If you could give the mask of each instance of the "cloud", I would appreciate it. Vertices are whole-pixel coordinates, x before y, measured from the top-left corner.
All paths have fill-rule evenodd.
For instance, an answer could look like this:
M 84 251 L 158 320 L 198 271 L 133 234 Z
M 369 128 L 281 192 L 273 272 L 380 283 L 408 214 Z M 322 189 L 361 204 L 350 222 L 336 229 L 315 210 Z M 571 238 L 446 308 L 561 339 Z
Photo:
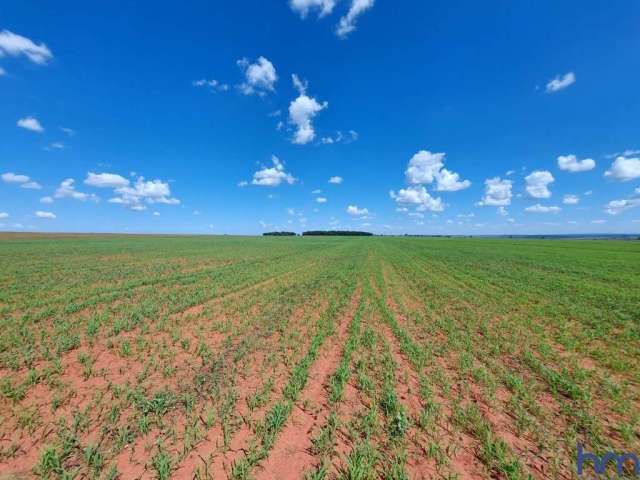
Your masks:
M 420 211 L 427 210 L 437 212 L 443 211 L 445 206 L 440 198 L 433 198 L 427 191 L 424 185 L 435 183 L 435 191 L 457 191 L 467 188 L 472 184 L 467 180 L 461 181 L 458 174 L 444 168 L 445 153 L 434 153 L 422 149 L 411 158 L 405 171 L 406 181 L 412 186 L 399 190 L 397 194 L 391 190 L 390 195 L 397 203 L 416 205 L 416 209 Z
M 612 215 L 617 215 L 627 210 L 639 207 L 640 205 L 640 198 L 629 198 L 631 199 L 615 200 L 608 203 L 605 209 L 606 212 Z
M 438 175 L 437 182 L 436 191 L 457 191 L 468 188 L 471 184 L 471 182 L 467 180 L 460 181 L 459 173 L 455 173 L 443 168 Z
M 87 177 L 84 181 L 85 184 L 91 186 L 99 188 L 117 188 L 126 187 L 130 185 L 130 181 L 127 179 L 117 174 L 107 173 L 102 173 L 96 174 L 92 172 L 88 172 Z
M 291 185 L 297 180 L 289 173 L 284 170 L 284 164 L 277 156 L 272 155 L 271 159 L 274 167 L 264 167 L 260 170 L 254 173 L 253 179 L 251 183 L 254 185 L 263 186 L 276 187 L 280 185 L 284 182 Z
M 48 146 L 43 148 L 48 151 L 58 150 L 62 150 L 66 147 L 65 146 L 63 143 L 59 142 L 55 142 L 53 143 L 52 143 Z
M 9 214 L 5 212 L 0 212 L 0 219 L 5 219 L 9 217 Z
M 53 54 L 44 43 L 38 45 L 28 38 L 22 36 L 4 29 L 0 34 L 0 56 L 7 55 L 16 57 L 22 55 L 26 56 L 31 62 L 41 65 L 45 65 L 49 60 L 53 58 Z
M 507 179 L 502 179 L 499 177 L 495 177 L 490 179 L 485 180 L 485 194 L 481 201 L 476 204 L 479 206 L 508 206 L 511 204 L 512 194 L 512 181 Z
M 408 184 L 429 184 L 433 182 L 436 177 L 436 175 L 444 166 L 444 161 L 445 153 L 433 153 L 423 150 L 415 154 L 411 159 L 405 173 Z
M 596 167 L 596 163 L 593 159 L 587 158 L 589 159 L 578 160 L 575 155 L 569 155 L 565 156 L 559 156 L 557 159 L 559 169 L 574 173 L 578 172 L 582 172 L 591 170 Z
M 343 182 L 343 178 L 339 176 L 333 176 L 329 178 L 328 183 L 333 184 L 340 184 Z
M 327 203 L 327 198 L 323 197 L 317 197 L 316 200 L 317 203 Z
M 554 178 L 550 172 L 546 171 L 535 171 L 526 177 L 525 176 L 526 184 L 526 190 L 529 195 L 534 198 L 547 198 L 551 197 L 551 193 L 547 186 L 554 182 Z
M 247 95 L 257 94 L 261 96 L 273 91 L 278 78 L 276 70 L 272 63 L 264 57 L 260 56 L 255 63 L 250 63 L 248 59 L 244 58 L 237 61 L 238 66 L 242 69 L 245 75 L 245 81 L 239 87 L 242 92 Z
M 345 135 L 342 131 L 337 131 L 335 137 L 324 137 L 320 140 L 322 144 L 336 144 L 340 143 L 345 144 L 349 144 L 354 142 L 358 140 L 359 136 L 357 132 L 353 130 L 349 130 Z
M 497 213 L 502 216 L 508 216 L 508 212 L 504 206 L 499 206 L 497 210 Z
M 291 9 L 295 12 L 299 14 L 302 19 L 306 18 L 310 11 L 315 9 L 319 10 L 318 17 L 322 18 L 327 15 L 331 14 L 336 4 L 336 0 L 290 0 L 289 3 Z
M 19 174 L 15 174 L 11 172 L 8 172 L 1 175 L 2 180 L 6 183 L 18 184 L 21 188 L 28 189 L 42 189 L 41 185 L 36 182 L 31 180 L 29 176 Z
M 640 158 L 630 158 L 619 156 L 614 161 L 610 169 L 605 172 L 604 176 L 611 179 L 624 182 L 640 178 Z
M 460 181 L 459 174 L 450 171 L 444 168 L 445 153 L 435 153 L 425 150 L 421 150 L 412 157 L 405 172 L 406 179 L 409 184 L 430 184 L 436 181 L 436 191 L 456 191 L 468 188 L 471 184 L 469 180 Z
M 640 154 L 640 150 L 636 149 L 627 149 L 622 152 L 620 152 L 608 155 L 606 157 L 612 159 L 610 158 L 615 158 L 620 156 L 627 157 L 631 157 Z
M 22 184 L 28 182 L 29 182 L 30 178 L 28 176 L 19 174 L 15 174 L 11 172 L 7 172 L 7 173 L 2 174 L 1 179 L 6 183 L 15 183 Z
M 36 118 L 32 117 L 27 117 L 17 120 L 17 126 L 24 129 L 39 133 L 43 133 L 44 129 L 40 123 Z
M 246 181 L 241 181 L 237 183 L 237 186 L 242 188 L 247 186 L 250 184 Z
M 61 127 L 60 130 L 70 137 L 76 136 L 74 135 L 76 134 L 75 130 L 71 129 L 72 128 Z
M 35 214 L 36 217 L 46 219 L 55 219 L 56 217 L 56 215 L 55 214 L 51 212 L 41 211 L 36 211 Z
M 160 213 L 156 211 L 154 211 L 152 215 L 157 217 L 160 216 Z
M 299 96 L 289 104 L 289 122 L 297 128 L 291 143 L 302 145 L 306 144 L 314 140 L 316 135 L 312 121 L 317 114 L 328 107 L 328 102 L 319 103 L 316 99 L 307 95 L 306 92 L 308 86 L 306 82 L 301 81 L 297 75 L 293 74 L 292 78 L 294 85 L 299 92 Z
M 214 79 L 209 80 L 205 79 L 201 79 L 192 82 L 193 86 L 200 87 L 208 88 L 212 93 L 221 92 L 225 92 L 229 90 L 229 85 L 224 83 L 220 83 L 218 80 Z
M 356 216 L 368 216 L 369 212 L 367 208 L 360 208 L 356 205 L 349 205 L 346 210 L 346 211 L 349 215 Z
M 565 73 L 567 74 L 557 76 L 546 84 L 546 93 L 554 93 L 564 89 L 568 87 L 576 82 L 576 75 L 572 72 Z
M 6 70 L 4 68 L 0 67 L 0 76 L 5 76 L 6 74 Z
M 51 196 L 45 196 L 40 199 L 40 202 L 46 204 L 51 204 L 55 201 L 54 200 Z
M 400 189 L 398 192 L 390 191 L 390 197 L 395 200 L 399 204 L 407 204 L 416 205 L 416 209 L 419 211 L 427 211 L 440 212 L 444 210 L 444 205 L 441 198 L 432 198 L 424 186 L 420 185 L 418 186 L 412 186 L 405 189 Z
M 99 197 L 94 194 L 89 194 L 81 192 L 76 191 L 74 185 L 75 180 L 70 178 L 64 180 L 56 190 L 54 194 L 54 198 L 58 199 L 63 198 L 70 198 L 75 200 L 84 201 L 90 200 L 95 202 L 99 201 Z
M 636 188 L 633 195 L 629 199 L 615 200 L 611 201 L 606 205 L 605 210 L 608 214 L 613 215 L 617 215 L 625 211 L 639 207 L 640 207 L 640 188 Z
M 149 204 L 156 204 L 177 205 L 181 203 L 179 199 L 171 197 L 171 193 L 169 184 L 158 179 L 147 181 L 142 177 L 138 177 L 134 186 L 116 188 L 115 191 L 119 196 L 108 200 L 112 203 L 120 203 L 135 210 L 142 210 L 146 208 L 142 205 L 143 201 Z
M 573 205 L 578 204 L 580 199 L 577 195 L 569 194 L 565 194 L 563 200 L 563 204 Z
M 561 208 L 556 206 L 544 206 L 540 204 L 535 204 L 537 205 L 530 206 L 526 208 L 525 209 L 526 212 L 533 213 L 557 213 L 561 211 Z
M 158 179 L 147 181 L 143 176 L 138 176 L 134 184 L 128 179 L 118 174 L 108 173 L 104 173 L 96 174 L 89 171 L 87 177 L 84 182 L 87 185 L 99 188 L 108 188 L 113 189 L 114 196 L 108 200 L 109 203 L 120 204 L 132 210 L 139 211 L 146 210 L 145 204 L 156 204 L 177 205 L 181 203 L 179 199 L 171 197 L 171 191 L 168 183 Z
M 356 24 L 358 17 L 374 6 L 375 0 L 352 0 L 350 7 L 346 15 L 341 18 L 336 29 L 336 34 L 341 38 L 345 38 L 356 29 Z

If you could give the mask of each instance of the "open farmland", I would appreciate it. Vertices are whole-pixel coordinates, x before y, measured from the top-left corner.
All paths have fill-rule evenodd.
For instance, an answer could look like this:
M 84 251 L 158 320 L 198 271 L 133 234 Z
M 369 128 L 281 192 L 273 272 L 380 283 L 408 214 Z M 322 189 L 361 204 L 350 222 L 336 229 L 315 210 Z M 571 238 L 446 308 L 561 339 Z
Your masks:
M 594 451 L 640 451 L 640 246 L 639 242 L 389 238 L 299 238 L 63 236 L 4 236 L 0 240 L 0 478 L 120 478 L 237 479 L 574 478 L 577 442 Z

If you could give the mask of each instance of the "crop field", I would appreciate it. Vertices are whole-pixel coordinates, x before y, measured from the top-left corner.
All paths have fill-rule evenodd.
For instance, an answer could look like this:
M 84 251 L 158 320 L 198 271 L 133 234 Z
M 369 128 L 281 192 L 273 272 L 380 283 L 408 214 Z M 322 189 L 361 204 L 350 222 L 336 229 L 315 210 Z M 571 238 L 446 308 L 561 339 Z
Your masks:
M 575 478 L 577 444 L 592 452 L 640 452 L 640 242 L 613 241 L 403 238 L 287 238 L 6 235 L 0 237 L 0 479 L 44 478 L 83 479 L 382 479 Z

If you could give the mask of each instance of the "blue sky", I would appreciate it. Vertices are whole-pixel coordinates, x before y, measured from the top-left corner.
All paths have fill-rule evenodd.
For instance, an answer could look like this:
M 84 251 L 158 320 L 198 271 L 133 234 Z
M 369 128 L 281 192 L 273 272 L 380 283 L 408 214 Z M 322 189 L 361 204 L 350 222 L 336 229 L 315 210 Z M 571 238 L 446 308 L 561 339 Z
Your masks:
M 165 2 L 109 2 L 99 5 L 77 1 L 49 3 L 26 0 L 0 6 L 0 230 L 258 234 L 266 230 L 357 228 L 383 233 L 466 234 L 640 232 L 640 3 L 634 2 L 489 1 L 289 0 L 231 2 L 193 1 L 179 6 Z

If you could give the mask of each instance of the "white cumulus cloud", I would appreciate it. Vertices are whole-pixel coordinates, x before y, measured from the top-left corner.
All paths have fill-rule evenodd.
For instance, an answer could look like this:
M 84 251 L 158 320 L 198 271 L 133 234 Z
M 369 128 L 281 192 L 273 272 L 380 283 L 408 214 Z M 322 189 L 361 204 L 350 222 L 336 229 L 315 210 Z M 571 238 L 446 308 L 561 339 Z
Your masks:
M 349 205 L 346 210 L 346 211 L 349 215 L 356 216 L 365 216 L 369 215 L 369 212 L 367 208 L 360 208 L 356 205 Z
M 34 181 L 30 179 L 30 177 L 25 175 L 12 173 L 13 172 L 8 172 L 1 175 L 3 182 L 12 184 L 16 184 L 25 189 L 42 189 L 41 185 Z
M 336 29 L 336 34 L 341 38 L 345 38 L 356 29 L 356 22 L 361 15 L 374 6 L 375 0 L 351 0 L 351 4 L 347 13 L 340 20 Z
M 472 183 L 468 180 L 463 180 L 461 181 L 458 173 L 452 172 L 444 168 L 438 173 L 437 180 L 436 191 L 457 191 L 468 188 Z
M 526 208 L 525 209 L 526 212 L 533 213 L 557 213 L 561 211 L 561 208 L 556 206 L 544 206 L 540 204 L 535 204 L 537 205 L 530 206 Z
M 317 203 L 327 203 L 327 198 L 325 197 L 317 197 L 316 200 Z
M 44 129 L 40 123 L 36 118 L 30 116 L 28 117 L 22 118 L 17 121 L 17 126 L 24 129 L 39 133 L 43 133 Z
M 416 185 L 404 189 L 400 189 L 397 193 L 393 191 L 390 192 L 390 197 L 395 200 L 399 204 L 406 204 L 415 205 L 418 211 L 427 211 L 440 212 L 444 210 L 444 204 L 440 198 L 432 198 L 423 185 Z
M 290 0 L 289 4 L 292 10 L 300 15 L 301 18 L 306 18 L 310 11 L 314 10 L 318 10 L 318 16 L 321 17 L 331 14 L 336 4 L 336 0 Z
M 253 179 L 251 183 L 254 185 L 261 186 L 277 187 L 283 183 L 292 184 L 297 180 L 289 173 L 285 171 L 284 164 L 277 156 L 273 155 L 271 158 L 273 165 L 272 167 L 264 167 L 260 170 L 254 173 Z
M 612 215 L 617 215 L 629 209 L 636 208 L 640 206 L 640 198 L 630 198 L 632 199 L 615 200 L 608 203 L 605 209 L 606 212 Z
M 221 92 L 226 92 L 230 88 L 228 84 L 222 83 L 215 79 L 208 80 L 206 79 L 200 79 L 192 82 L 194 86 L 199 87 L 208 88 L 212 93 Z
M 95 202 L 99 201 L 99 197 L 94 194 L 89 194 L 81 192 L 75 190 L 74 184 L 75 180 L 70 178 L 68 178 L 61 182 L 60 186 L 56 190 L 54 194 L 54 198 L 58 199 L 63 198 L 70 198 L 75 200 L 84 201 L 90 200 Z M 44 202 L 42 198 L 40 202 L 47 203 L 52 203 L 50 202 Z
M 46 64 L 49 60 L 53 58 L 53 54 L 44 43 L 37 44 L 28 38 L 4 29 L 0 34 L 0 56 L 6 55 L 15 56 L 25 55 L 31 62 L 41 65 Z
M 563 202 L 564 204 L 573 205 L 578 204 L 580 199 L 577 195 L 570 194 L 566 194 L 563 198 Z
M 640 188 L 636 188 L 633 195 L 629 198 L 620 200 L 614 200 L 609 202 L 605 207 L 605 211 L 611 215 L 617 215 L 625 211 L 639 207 L 640 207 Z
M 461 181 L 459 174 L 450 171 L 444 168 L 445 153 L 435 153 L 425 150 L 421 150 L 412 157 L 405 173 L 406 179 L 409 184 L 430 184 L 436 181 L 436 191 L 456 191 L 468 188 L 472 183 L 466 180 Z
M 333 176 L 329 179 L 328 183 L 333 184 L 340 184 L 343 182 L 343 178 L 339 176 Z
M 436 175 L 444 166 L 444 161 L 445 153 L 434 153 L 423 150 L 415 154 L 411 159 L 405 173 L 407 182 L 411 184 L 429 184 L 433 182 L 436 177 Z
M 576 75 L 572 72 L 565 73 L 567 74 L 557 76 L 546 84 L 546 93 L 554 93 L 564 89 L 568 87 L 576 82 Z
M 587 158 L 589 159 L 578 160 L 576 155 L 568 155 L 564 156 L 559 156 L 557 159 L 559 169 L 574 173 L 578 172 L 582 172 L 591 170 L 596 167 L 596 163 L 593 159 Z
M 551 193 L 548 187 L 550 184 L 554 182 L 554 178 L 549 171 L 535 171 L 526 177 L 525 176 L 526 186 L 526 190 L 529 195 L 534 198 L 547 198 L 551 197 Z
M 36 211 L 35 214 L 36 217 L 46 219 L 55 219 L 56 217 L 56 215 L 54 213 L 45 211 Z
M 328 107 L 328 102 L 319 103 L 315 98 L 306 95 L 307 83 L 300 80 L 298 76 L 293 73 L 292 78 L 294 85 L 299 92 L 299 96 L 289 104 L 289 122 L 297 128 L 291 143 L 302 145 L 306 144 L 314 140 L 316 135 L 312 121 L 317 114 Z
M 269 60 L 262 56 L 260 56 L 255 63 L 251 63 L 248 59 L 244 58 L 237 61 L 238 66 L 243 70 L 245 76 L 245 80 L 239 87 L 242 92 L 246 95 L 258 94 L 259 95 L 264 95 L 275 90 L 275 84 L 278 79 L 277 73 L 275 67 Z
M 113 190 L 114 197 L 110 198 L 107 202 L 122 205 L 132 210 L 139 211 L 146 210 L 146 204 L 158 204 L 177 205 L 181 203 L 179 199 L 172 197 L 170 187 L 168 183 L 158 179 L 150 180 L 145 180 L 143 176 L 138 176 L 133 184 L 130 180 L 118 174 L 110 173 L 97 173 L 89 172 L 84 182 L 87 185 L 99 188 L 108 188 Z
M 358 140 L 359 136 L 357 132 L 353 130 L 349 130 L 346 134 L 341 131 L 337 131 L 334 137 L 330 136 L 328 137 L 324 137 L 320 140 L 322 144 L 349 144 L 354 142 Z
M 610 168 L 610 169 L 605 172 L 604 176 L 611 179 L 624 182 L 640 178 L 640 158 L 629 158 L 620 156 L 615 159 Z
M 120 175 L 111 173 L 101 173 L 97 174 L 92 172 L 88 172 L 87 177 L 84 182 L 87 185 L 100 188 L 119 188 L 129 186 L 130 182 L 129 180 Z
M 6 183 L 15 183 L 20 184 L 28 182 L 30 179 L 28 176 L 19 174 L 15 174 L 11 172 L 7 172 L 7 173 L 2 174 L 1 179 Z
M 499 177 L 495 177 L 490 179 L 485 180 L 485 196 L 476 204 L 480 206 L 508 206 L 511 204 L 512 194 L 512 186 L 513 184 L 511 180 L 505 179 L 504 180 Z

